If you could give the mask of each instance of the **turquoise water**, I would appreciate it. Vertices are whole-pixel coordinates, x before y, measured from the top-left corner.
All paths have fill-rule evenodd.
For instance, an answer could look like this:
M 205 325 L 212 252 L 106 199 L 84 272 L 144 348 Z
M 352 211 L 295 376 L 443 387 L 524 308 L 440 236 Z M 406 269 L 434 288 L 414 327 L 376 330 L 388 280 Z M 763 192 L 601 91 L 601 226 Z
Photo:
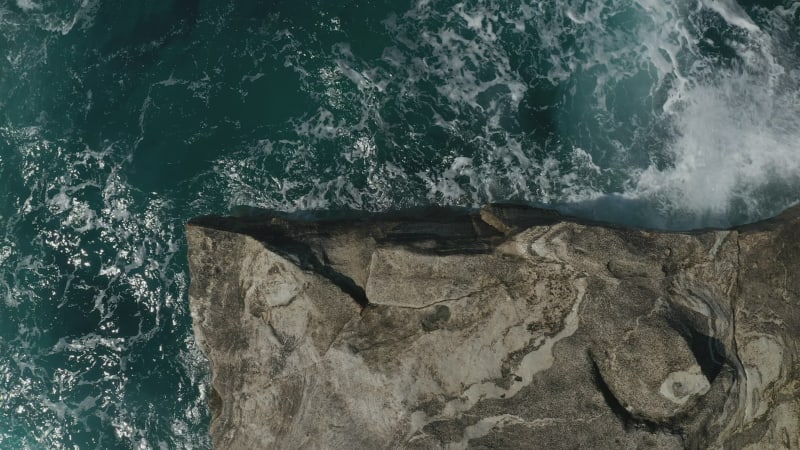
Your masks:
M 207 363 L 193 342 L 187 304 L 188 274 L 183 226 L 188 218 L 246 205 L 284 210 L 349 208 L 375 211 L 431 204 L 477 206 L 485 202 L 510 200 L 554 207 L 568 213 L 632 225 L 674 229 L 730 225 L 765 218 L 796 202 L 800 191 L 800 3 L 775 1 L 736 3 L 732 0 L 478 1 L 214 1 L 0 0 L 0 403 L 0 449 L 143 448 L 208 448 Z

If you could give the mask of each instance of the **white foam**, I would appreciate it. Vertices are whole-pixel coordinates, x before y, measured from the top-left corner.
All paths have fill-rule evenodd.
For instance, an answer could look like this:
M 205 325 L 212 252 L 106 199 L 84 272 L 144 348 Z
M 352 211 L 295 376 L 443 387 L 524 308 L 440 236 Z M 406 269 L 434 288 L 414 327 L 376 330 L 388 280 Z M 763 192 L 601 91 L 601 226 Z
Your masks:
M 17 0 L 16 3 L 18 7 L 25 11 L 37 10 L 41 10 L 41 5 L 36 3 L 31 0 Z
M 709 213 L 719 215 L 725 215 L 736 201 L 743 204 L 753 217 L 770 211 L 762 211 L 757 192 L 774 181 L 783 181 L 795 186 L 800 182 L 800 115 L 789 105 L 775 104 L 776 95 L 760 84 L 761 80 L 753 80 L 743 79 L 726 79 L 713 86 L 698 86 L 690 90 L 682 112 L 677 118 L 681 135 L 669 148 L 674 157 L 673 166 L 663 169 L 651 166 L 634 176 L 631 186 L 626 194 L 631 197 L 660 201 L 662 208 L 696 214 Z
M 85 30 L 92 26 L 95 16 L 100 5 L 100 0 L 81 0 L 80 3 L 75 3 L 73 7 L 67 6 L 67 2 L 58 2 L 52 3 L 44 2 L 37 2 L 33 0 L 16 0 L 17 6 L 25 12 L 30 20 L 40 28 L 49 32 L 58 33 L 62 35 L 67 35 L 78 25 L 80 30 Z
M 724 19 L 730 24 L 744 29 L 751 32 L 759 31 L 759 27 L 754 23 L 738 3 L 734 0 L 703 0 L 702 4 L 718 13 Z
M 176 212 L 172 205 L 155 194 L 137 192 L 123 175 L 128 161 L 117 142 L 99 151 L 62 140 L 53 143 L 44 139 L 40 127 L 15 128 L 8 126 L 0 129 L 0 135 L 15 151 L 15 158 L 4 159 L 3 174 L 15 176 L 22 189 L 7 192 L 9 204 L 21 205 L 17 214 L 3 222 L 5 234 L 0 237 L 0 267 L 4 274 L 0 283 L 4 298 L 2 313 L 19 326 L 10 342 L 1 340 L 0 376 L 5 390 L 0 402 L 6 405 L 40 405 L 26 410 L 19 416 L 19 426 L 30 438 L 31 445 L 47 448 L 66 448 L 69 433 L 97 433 L 98 419 L 102 427 L 111 428 L 113 419 L 103 412 L 112 409 L 123 423 L 131 424 L 129 442 L 141 444 L 148 430 L 132 418 L 155 415 L 130 398 L 131 388 L 142 380 L 128 380 L 127 360 L 142 357 L 142 346 L 160 333 L 162 317 L 169 317 L 176 330 L 184 325 L 177 322 L 183 308 L 187 284 L 178 259 L 172 257 L 181 252 L 180 231 L 183 225 L 168 217 Z M 61 336 L 54 345 L 45 348 L 42 338 L 59 329 L 59 314 L 67 310 L 72 314 L 85 307 L 93 310 L 82 318 L 94 331 Z M 173 421 L 194 429 L 204 417 L 204 399 L 195 393 L 182 399 Z M 186 360 L 176 361 L 176 369 L 200 385 L 208 384 L 201 355 L 185 354 Z M 173 436 L 173 446 L 206 445 L 195 436 Z M 120 332 L 130 319 L 139 322 L 132 336 Z M 27 230 L 35 226 L 39 235 L 32 241 L 21 241 Z M 49 361 L 63 361 L 65 366 L 54 369 Z M 186 342 L 186 351 L 195 351 L 193 339 Z M 135 307 L 133 318 L 126 308 Z M 189 445 L 175 443 L 193 440 Z
M 695 218 L 693 225 L 729 225 L 730 221 L 753 220 L 773 214 L 795 201 L 800 182 L 800 108 L 798 101 L 797 78 L 790 73 L 797 66 L 797 60 L 779 60 L 775 53 L 780 44 L 754 24 L 738 4 L 730 1 L 709 1 L 704 4 L 722 16 L 727 22 L 748 32 L 743 43 L 728 42 L 737 52 L 741 62 L 730 67 L 707 68 L 704 64 L 682 67 L 677 64 L 679 52 L 699 53 L 696 41 L 681 39 L 682 47 L 671 44 L 665 49 L 674 67 L 673 73 L 681 80 L 671 89 L 670 98 L 664 105 L 665 119 L 674 122 L 677 137 L 665 149 L 672 162 L 666 167 L 655 164 L 632 173 L 623 197 L 647 202 L 667 216 L 682 215 Z M 685 26 L 676 14 L 672 14 L 673 29 L 681 29 L 681 35 L 686 36 Z M 650 43 L 664 41 L 662 36 Z M 795 67 L 783 67 L 788 63 Z
M 800 184 L 797 178 L 797 80 L 800 76 L 797 61 L 779 54 L 787 48 L 772 37 L 774 29 L 791 29 L 795 7 L 780 7 L 752 17 L 733 0 L 705 0 L 690 8 L 679 0 L 645 0 L 584 3 L 568 1 L 510 3 L 488 0 L 456 3 L 449 9 L 420 0 L 407 11 L 390 14 L 382 23 L 392 37 L 378 61 L 362 59 L 353 43 L 339 42 L 318 59 L 302 59 L 303 36 L 287 30 L 276 32 L 277 59 L 301 75 L 302 85 L 318 104 L 316 112 L 292 119 L 286 132 L 264 138 L 254 148 L 219 160 L 214 171 L 229 204 L 242 203 L 278 209 L 349 207 L 376 209 L 429 202 L 476 206 L 489 201 L 515 199 L 603 215 L 606 220 L 630 222 L 629 212 L 657 221 L 649 225 L 675 227 L 717 225 L 758 219 L 789 205 Z M 521 102 L 534 83 L 552 83 L 562 110 L 555 114 L 556 135 L 543 143 L 515 129 Z M 401 120 L 423 113 L 446 142 L 441 149 L 425 137 L 426 130 Z M 551 66 L 533 80 L 522 75 L 537 63 L 527 45 L 540 47 Z M 724 39 L 704 34 L 709 23 L 730 27 Z M 718 55 L 703 46 L 716 46 L 735 55 Z M 670 217 L 688 216 L 680 225 Z M 651 106 L 638 95 L 656 99 Z M 592 207 L 596 201 L 615 208 Z

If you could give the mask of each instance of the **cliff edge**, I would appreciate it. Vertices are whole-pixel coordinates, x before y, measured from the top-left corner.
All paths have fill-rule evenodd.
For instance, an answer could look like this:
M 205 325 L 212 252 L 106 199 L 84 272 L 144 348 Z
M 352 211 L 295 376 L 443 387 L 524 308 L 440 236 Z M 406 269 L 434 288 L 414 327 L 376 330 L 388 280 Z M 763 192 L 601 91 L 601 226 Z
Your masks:
M 264 215 L 245 218 L 201 217 L 187 225 L 191 276 L 190 305 L 197 340 L 212 366 L 212 440 L 216 448 L 338 449 L 583 448 L 800 448 L 800 206 L 774 219 L 737 229 L 671 233 L 620 229 L 563 218 L 551 212 L 510 205 L 489 205 L 479 212 L 428 209 L 409 215 L 384 215 L 345 220 L 303 221 Z

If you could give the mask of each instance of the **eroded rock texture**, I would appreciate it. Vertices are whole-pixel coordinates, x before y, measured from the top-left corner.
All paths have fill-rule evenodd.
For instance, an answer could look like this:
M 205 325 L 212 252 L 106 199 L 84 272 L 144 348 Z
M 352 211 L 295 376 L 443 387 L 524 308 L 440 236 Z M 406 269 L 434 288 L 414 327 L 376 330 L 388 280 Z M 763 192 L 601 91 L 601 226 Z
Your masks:
M 790 210 L 774 220 L 734 230 L 678 234 L 624 230 L 565 220 L 550 212 L 493 204 L 477 214 L 448 211 L 420 211 L 411 218 L 383 216 L 358 220 L 305 222 L 273 217 L 195 219 L 187 228 L 192 281 L 190 299 L 196 337 L 212 364 L 212 439 L 217 448 L 445 449 L 474 448 L 800 448 L 800 209 Z

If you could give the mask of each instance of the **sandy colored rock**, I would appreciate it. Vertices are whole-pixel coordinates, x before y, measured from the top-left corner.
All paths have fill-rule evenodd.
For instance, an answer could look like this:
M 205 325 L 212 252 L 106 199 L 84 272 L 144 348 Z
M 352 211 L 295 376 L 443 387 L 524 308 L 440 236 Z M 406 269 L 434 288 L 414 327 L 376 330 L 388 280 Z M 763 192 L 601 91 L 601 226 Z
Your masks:
M 191 275 L 190 302 L 196 337 L 212 363 L 212 439 L 216 448 L 336 449 L 353 448 L 460 449 L 473 448 L 800 448 L 800 209 L 795 208 L 772 220 L 732 230 L 665 233 L 609 227 L 562 218 L 555 213 L 510 205 L 490 205 L 479 212 L 439 210 L 338 220 L 303 221 L 266 214 L 244 218 L 202 217 L 187 226 Z

